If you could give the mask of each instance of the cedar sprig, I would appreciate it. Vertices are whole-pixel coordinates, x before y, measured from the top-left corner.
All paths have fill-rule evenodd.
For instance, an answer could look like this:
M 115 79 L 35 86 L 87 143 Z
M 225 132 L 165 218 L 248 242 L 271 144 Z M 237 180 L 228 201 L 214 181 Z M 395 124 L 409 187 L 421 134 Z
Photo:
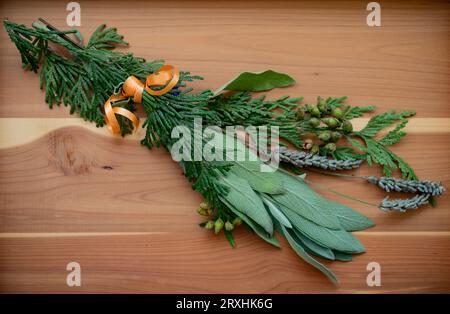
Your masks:
M 366 126 L 359 131 L 353 130 L 352 119 L 360 117 L 375 110 L 375 106 L 351 106 L 345 104 L 347 97 L 336 98 L 332 97 L 325 99 L 318 97 L 316 105 L 306 104 L 298 109 L 297 114 L 298 126 L 300 130 L 298 134 L 303 137 L 309 137 L 313 135 L 319 140 L 303 147 L 312 153 L 344 160 L 349 159 L 359 159 L 366 160 L 369 165 L 376 164 L 381 166 L 385 175 L 390 177 L 397 168 L 405 179 L 417 179 L 412 167 L 400 157 L 391 151 L 388 147 L 400 141 L 406 134 L 403 130 L 407 123 L 407 118 L 412 116 L 416 112 L 407 110 L 399 112 L 390 111 L 376 115 L 370 119 Z M 380 131 L 395 124 L 394 129 L 380 139 L 376 138 Z M 351 148 L 339 141 L 341 137 L 351 144 Z
M 303 98 L 301 97 L 292 98 L 288 96 L 283 96 L 275 100 L 268 100 L 263 96 L 253 98 L 249 92 L 238 92 L 230 95 L 225 94 L 214 98 L 209 101 L 209 105 L 215 109 L 221 122 L 220 126 L 223 127 L 230 125 L 240 125 L 245 127 L 252 126 L 275 126 L 279 128 L 279 136 L 295 146 L 299 148 L 303 145 L 301 130 L 297 126 L 295 109 L 298 107 Z
M 405 126 L 404 122 L 406 117 L 407 118 L 415 115 L 415 111 L 409 111 L 407 110 L 397 113 L 393 110 L 387 112 L 379 114 L 371 118 L 367 124 L 362 130 L 355 132 L 355 134 L 359 136 L 364 137 L 372 138 L 376 136 L 378 132 L 385 128 L 390 126 L 400 120 L 402 126 L 395 130 L 394 134 L 395 133 Z
M 368 106 L 346 106 L 344 110 L 344 118 L 348 120 L 350 120 L 354 118 L 362 117 L 365 113 L 368 113 L 373 111 L 377 108 L 374 106 L 370 105 Z
M 64 35 L 78 32 L 73 30 L 63 32 L 50 29 L 40 21 L 34 22 L 31 28 L 5 20 L 4 25 L 11 39 L 18 49 L 21 55 L 23 67 L 37 72 L 41 65 L 40 86 L 45 89 L 46 93 L 45 99 L 51 109 L 54 104 L 58 105 L 62 103 L 66 106 L 70 106 L 70 112 L 79 114 L 83 119 L 95 122 L 97 126 L 101 126 L 105 123 L 102 108 L 104 103 L 113 92 L 115 87 L 132 74 L 142 79 L 162 65 L 161 61 L 146 62 L 143 58 L 135 58 L 132 54 L 127 54 L 111 51 L 117 44 L 126 44 L 114 28 L 106 28 L 102 25 L 93 33 L 86 47 L 78 45 L 66 39 Z M 56 45 L 65 48 L 67 56 L 50 47 Z M 129 132 L 129 128 L 123 127 L 124 134 Z
M 123 40 L 123 36 L 117 33 L 117 28 L 106 28 L 106 24 L 102 24 L 97 28 L 91 36 L 87 45 L 87 49 L 93 47 L 97 49 L 114 49 L 118 43 L 119 44 L 128 45 L 128 43 Z

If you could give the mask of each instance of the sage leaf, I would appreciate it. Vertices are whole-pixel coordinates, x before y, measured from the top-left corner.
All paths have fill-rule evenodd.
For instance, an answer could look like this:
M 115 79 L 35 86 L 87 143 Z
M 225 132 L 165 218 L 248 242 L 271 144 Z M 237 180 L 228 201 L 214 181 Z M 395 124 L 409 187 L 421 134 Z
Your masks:
M 335 213 L 338 218 L 341 225 L 346 231 L 355 231 L 364 230 L 375 225 L 370 219 L 348 207 L 341 204 L 335 202 L 329 201 L 329 206 Z
M 271 172 L 261 172 L 261 161 L 237 161 L 230 171 L 239 177 L 245 179 L 253 189 L 259 192 L 271 194 L 279 194 L 285 191 L 283 187 L 283 183 L 275 173 Z
M 274 194 L 282 193 L 284 191 L 282 182 L 278 176 L 273 172 L 262 172 L 261 169 L 262 163 L 256 154 L 243 143 L 237 139 L 217 131 L 211 130 L 211 134 L 215 136 L 208 142 L 217 149 L 225 152 L 226 159 L 233 160 L 233 167 L 229 170 L 237 176 L 247 181 L 252 188 L 253 189 L 259 192 Z M 235 155 L 244 157 L 242 161 L 237 160 Z
M 330 229 L 316 224 L 312 222 L 291 210 L 281 205 L 280 208 L 293 225 L 303 234 L 319 244 L 325 247 L 332 249 L 349 253 L 361 253 L 365 251 L 364 246 L 350 233 L 342 229 L 338 230 Z
M 223 90 L 244 91 L 250 91 L 252 92 L 269 90 L 275 88 L 285 87 L 290 86 L 295 84 L 295 80 L 290 76 L 284 73 L 276 72 L 271 70 L 267 70 L 262 72 L 243 72 L 234 78 L 223 85 L 214 92 L 214 96 L 220 94 Z
M 316 260 L 307 253 L 301 243 L 298 239 L 293 231 L 283 226 L 281 226 L 283 233 L 291 246 L 298 255 L 304 260 L 308 263 L 316 268 L 324 274 L 333 282 L 337 283 L 338 280 L 335 274 L 327 267 Z
M 262 195 L 262 197 L 261 197 L 263 201 L 267 206 L 270 212 L 279 223 L 289 228 L 293 228 L 290 222 L 286 217 L 276 206 L 267 196 Z
M 318 244 L 302 234 L 301 232 L 295 229 L 294 230 L 294 231 L 299 240 L 303 243 L 303 245 L 311 251 L 311 253 L 323 258 L 331 260 L 335 260 L 335 256 L 332 250 Z
M 347 262 L 352 260 L 352 254 L 347 253 L 338 251 L 333 251 L 335 256 L 335 260 Z
M 230 172 L 223 176 L 218 179 L 221 183 L 229 188 L 229 192 L 225 195 L 222 196 L 236 209 L 252 219 L 259 225 L 265 229 L 267 233 L 272 234 L 273 232 L 273 225 L 272 220 L 260 198 L 253 190 L 247 181 Z
M 235 214 L 240 218 L 246 223 L 246 226 L 250 227 L 258 236 L 270 244 L 280 248 L 281 246 L 277 238 L 276 238 L 274 234 L 271 235 L 267 233 L 264 229 L 250 218 L 238 210 L 231 204 L 225 199 L 221 196 L 219 196 L 220 200 Z
M 286 192 L 282 194 L 272 195 L 272 198 L 278 203 L 284 206 L 315 223 L 322 226 L 333 229 L 341 229 L 342 227 L 337 217 L 330 208 L 329 201 L 324 198 L 313 190 L 300 178 L 294 177 L 287 173 L 281 172 L 277 172 L 282 180 Z

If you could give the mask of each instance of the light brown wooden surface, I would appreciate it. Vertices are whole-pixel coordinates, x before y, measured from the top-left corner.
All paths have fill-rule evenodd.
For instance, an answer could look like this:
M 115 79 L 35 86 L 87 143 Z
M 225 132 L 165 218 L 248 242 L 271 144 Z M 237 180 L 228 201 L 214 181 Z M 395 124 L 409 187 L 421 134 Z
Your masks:
M 368 250 L 350 263 L 327 263 L 340 278 L 340 285 L 332 285 L 318 272 L 300 260 L 283 240 L 283 250 L 274 249 L 243 229 L 236 232 L 237 248 L 232 250 L 222 236 L 216 237 L 196 226 L 203 219 L 194 211 L 203 198 L 191 190 L 178 167 L 164 150 L 150 151 L 138 144 L 139 134 L 125 139 L 116 138 L 69 115 L 66 107 L 47 110 L 36 74 L 21 71 L 19 55 L 2 28 L 0 32 L 0 199 L 0 292 L 253 292 L 347 292 L 366 293 L 389 292 L 450 292 L 450 199 L 448 195 L 441 197 L 437 208 L 428 207 L 404 215 L 388 213 L 326 193 L 331 198 L 353 207 L 373 219 L 378 226 L 356 234 Z M 269 97 L 285 94 L 302 95 L 310 102 L 318 95 L 348 95 L 352 104 L 376 104 L 380 110 L 409 108 L 419 111 L 408 128 L 410 134 L 393 149 L 413 165 L 420 177 L 441 181 L 450 187 L 449 100 L 449 5 L 444 2 L 416 2 L 382 1 L 382 28 L 369 28 L 366 24 L 366 1 L 327 2 L 230 1 L 224 2 L 191 1 L 149 2 L 83 1 L 81 32 L 87 36 L 97 25 L 105 22 L 118 28 L 130 45 L 129 51 L 149 59 L 162 59 L 205 77 L 204 81 L 195 83 L 194 88 L 215 88 L 243 70 L 260 70 L 269 68 L 290 73 L 299 83 L 294 87 L 269 93 Z M 0 16 L 28 24 L 38 17 L 44 17 L 57 27 L 65 28 L 66 1 L 1 1 Z M 372 186 L 310 173 L 311 180 L 374 203 L 385 195 Z M 82 287 L 70 288 L 65 283 L 67 262 L 78 261 L 82 268 Z M 366 285 L 366 264 L 373 261 L 380 263 L 382 268 L 382 287 L 371 288 Z M 357 174 L 378 173 L 375 169 L 364 167 Z

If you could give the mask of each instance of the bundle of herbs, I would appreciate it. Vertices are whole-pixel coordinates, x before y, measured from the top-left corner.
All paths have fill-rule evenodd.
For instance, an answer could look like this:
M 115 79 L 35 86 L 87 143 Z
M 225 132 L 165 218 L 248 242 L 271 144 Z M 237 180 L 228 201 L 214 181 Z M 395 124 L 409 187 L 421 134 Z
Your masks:
M 286 74 L 269 71 L 258 73 L 244 72 L 215 91 L 208 90 L 195 92 L 187 86 L 191 81 L 203 78 L 181 71 L 176 85 L 168 92 L 161 95 L 153 95 L 144 90 L 140 102 L 148 118 L 143 124 L 147 134 L 141 143 L 149 148 L 162 145 L 172 152 L 177 143 L 172 131 L 181 126 L 195 135 L 200 121 L 200 132 L 208 134 L 208 138 L 194 144 L 194 149 L 179 163 L 193 188 L 206 198 L 197 211 L 208 218 L 201 226 L 217 234 L 223 232 L 231 245 L 235 245 L 232 231 L 243 223 L 268 243 L 279 247 L 276 233 L 284 236 L 298 255 L 334 281 L 338 281 L 333 272 L 312 256 L 317 256 L 328 260 L 349 261 L 353 255 L 364 252 L 364 247 L 350 232 L 368 228 L 374 225 L 368 218 L 345 206 L 326 199 L 312 189 L 306 177 L 292 171 L 306 166 L 332 172 L 357 168 L 362 162 L 382 166 L 384 178 L 364 178 L 388 192 L 397 191 L 418 194 L 415 198 L 403 201 L 384 199 L 380 205 L 382 209 L 404 210 L 418 207 L 444 192 L 444 188 L 437 182 L 419 181 L 413 169 L 388 148 L 405 137 L 404 128 L 413 111 L 389 112 L 374 115 L 363 129 L 357 131 L 353 129 L 352 120 L 374 110 L 373 106 L 362 107 L 346 105 L 346 97 L 317 98 L 317 103 L 301 105 L 302 98 L 283 97 L 273 100 L 251 96 L 252 92 L 293 85 L 296 81 Z M 45 90 L 45 99 L 49 106 L 63 104 L 86 120 L 94 122 L 99 127 L 105 124 L 104 104 L 131 75 L 142 81 L 163 66 L 163 61 L 153 61 L 114 51 L 115 45 L 128 45 L 114 28 L 98 27 L 91 36 L 86 46 L 69 38 L 67 34 L 78 34 L 77 30 L 59 31 L 40 18 L 31 28 L 5 20 L 4 26 L 20 53 L 24 68 L 40 73 L 40 87 Z M 248 127 L 266 126 L 277 130 L 281 139 L 296 149 L 292 150 L 284 146 L 269 153 L 279 155 L 283 168 L 262 172 L 265 160 L 242 142 L 229 138 L 223 129 L 237 125 Z M 203 149 L 205 144 L 214 147 L 214 153 L 223 156 L 222 161 L 190 158 Z M 117 116 L 122 136 L 133 131 L 133 123 L 121 116 Z M 113 105 L 132 111 L 137 107 L 136 98 L 130 97 Z M 248 160 L 237 160 L 226 156 L 239 153 L 248 156 Z M 381 130 L 391 126 L 395 127 L 382 138 L 376 137 Z M 397 169 L 404 179 L 389 179 Z M 234 142 L 231 153 L 222 143 Z M 60 53 L 53 46 L 63 46 L 67 54 Z

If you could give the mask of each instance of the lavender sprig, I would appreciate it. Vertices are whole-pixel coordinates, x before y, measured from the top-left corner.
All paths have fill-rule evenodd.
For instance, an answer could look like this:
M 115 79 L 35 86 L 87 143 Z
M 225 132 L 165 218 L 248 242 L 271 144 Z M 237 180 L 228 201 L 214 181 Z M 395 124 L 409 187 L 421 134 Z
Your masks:
M 370 177 L 365 177 L 367 181 L 371 183 L 376 185 L 387 192 L 402 192 L 407 193 L 428 194 L 432 196 L 438 196 L 442 194 L 446 191 L 440 182 L 426 180 L 422 181 L 416 180 L 407 180 L 399 179 L 388 177 L 382 177 L 378 178 L 374 176 L 368 176 Z
M 416 180 L 406 180 L 387 177 L 382 177 L 378 178 L 374 176 L 364 177 L 369 182 L 376 185 L 387 192 L 393 192 L 416 193 L 414 197 L 407 199 L 394 199 L 390 200 L 389 197 L 384 198 L 379 206 L 382 210 L 389 211 L 405 212 L 409 209 L 416 209 L 420 206 L 429 203 L 431 197 L 443 194 L 446 190 L 440 182 L 427 180 L 422 181 Z
M 379 206 L 381 210 L 388 211 L 392 211 L 405 212 L 410 209 L 416 209 L 420 206 L 428 203 L 431 196 L 430 194 L 418 194 L 411 198 L 407 199 L 389 199 L 389 197 L 384 198 Z
M 298 167 L 311 167 L 320 168 L 326 170 L 348 170 L 358 168 L 361 164 L 363 160 L 351 159 L 343 160 L 329 159 L 326 157 L 315 154 L 307 153 L 302 151 L 290 150 L 284 147 L 280 147 L 278 151 L 280 156 L 280 160 L 284 162 L 290 163 Z
M 389 199 L 389 197 L 384 198 L 378 207 L 385 211 L 392 211 L 405 212 L 410 209 L 416 209 L 423 205 L 428 204 L 432 197 L 442 195 L 446 190 L 440 182 L 427 180 L 410 180 L 398 179 L 390 177 L 379 177 L 371 176 L 363 177 L 332 173 L 327 174 L 346 177 L 363 179 L 377 186 L 387 192 L 400 192 L 417 194 L 412 197 L 407 199 Z M 315 154 L 307 153 L 302 151 L 290 150 L 284 147 L 280 147 L 278 151 L 280 160 L 291 164 L 298 167 L 311 167 L 320 168 L 326 170 L 346 170 L 358 168 L 361 164 L 362 160 L 353 159 L 341 160 L 329 159 L 326 157 Z

